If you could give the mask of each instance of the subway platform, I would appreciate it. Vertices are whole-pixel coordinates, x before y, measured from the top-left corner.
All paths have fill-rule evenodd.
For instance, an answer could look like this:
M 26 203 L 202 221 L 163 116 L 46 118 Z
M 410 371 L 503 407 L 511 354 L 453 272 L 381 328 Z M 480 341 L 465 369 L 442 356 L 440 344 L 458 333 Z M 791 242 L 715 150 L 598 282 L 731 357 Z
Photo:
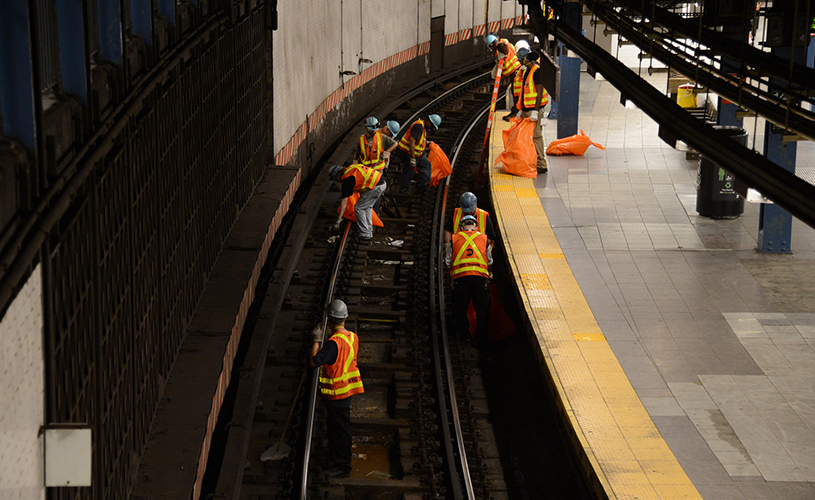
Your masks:
M 584 156 L 549 157 L 549 172 L 532 180 L 507 175 L 499 168 L 491 168 L 491 196 L 514 278 L 531 321 L 561 409 L 576 429 L 572 438 L 596 486 L 614 498 L 791 499 L 815 499 L 815 230 L 797 220 L 793 221 L 791 256 L 756 252 L 760 205 L 748 203 L 738 219 L 715 220 L 699 216 L 695 210 L 697 161 L 663 143 L 657 136 L 658 125 L 640 110 L 620 106 L 620 93 L 609 84 L 582 74 L 579 127 L 606 151 L 591 147 Z M 815 146 L 801 141 L 796 162 L 802 167 L 815 164 Z M 496 118 L 491 145 L 491 165 L 502 148 L 500 132 L 510 125 Z M 763 143 L 763 123 L 745 122 L 749 145 Z M 545 119 L 544 143 L 556 139 L 556 122 Z M 652 83 L 664 87 L 664 74 L 656 74 Z

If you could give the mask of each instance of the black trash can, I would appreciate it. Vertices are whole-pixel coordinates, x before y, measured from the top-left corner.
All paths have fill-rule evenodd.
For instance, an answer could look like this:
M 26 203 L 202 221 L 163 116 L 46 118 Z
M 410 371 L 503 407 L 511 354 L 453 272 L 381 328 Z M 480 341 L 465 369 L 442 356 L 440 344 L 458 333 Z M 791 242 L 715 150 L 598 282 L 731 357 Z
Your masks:
M 740 217 L 744 210 L 744 199 L 735 190 L 735 176 L 704 156 L 701 155 L 697 170 L 697 194 L 696 209 L 699 215 L 716 219 Z M 733 126 L 714 126 L 715 129 L 725 134 L 743 146 L 747 146 L 747 131 L 741 127 Z

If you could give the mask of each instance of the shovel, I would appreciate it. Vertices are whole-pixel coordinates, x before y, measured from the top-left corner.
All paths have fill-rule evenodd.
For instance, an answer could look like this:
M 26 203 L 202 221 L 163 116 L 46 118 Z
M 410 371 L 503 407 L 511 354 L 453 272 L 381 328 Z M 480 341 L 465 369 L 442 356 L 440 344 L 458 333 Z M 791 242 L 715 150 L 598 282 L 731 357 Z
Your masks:
M 264 451 L 260 457 L 261 462 L 280 460 L 288 456 L 291 451 L 291 447 L 283 443 L 293 412 L 295 406 L 297 402 L 298 396 L 308 370 L 304 369 L 295 393 L 295 397 L 286 421 L 285 423 L 283 432 L 278 442 L 273 446 Z

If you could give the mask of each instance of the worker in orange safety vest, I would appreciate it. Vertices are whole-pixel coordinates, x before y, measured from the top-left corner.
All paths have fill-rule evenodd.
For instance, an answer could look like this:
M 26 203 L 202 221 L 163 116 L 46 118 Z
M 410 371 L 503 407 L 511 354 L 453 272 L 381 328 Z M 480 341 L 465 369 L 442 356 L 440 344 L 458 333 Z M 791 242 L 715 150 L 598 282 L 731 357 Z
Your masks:
M 543 76 L 538 63 L 541 54 L 535 50 L 526 54 L 522 62 L 526 69 L 523 81 L 520 118 L 527 118 L 536 123 L 533 134 L 533 141 L 537 154 L 537 172 L 546 173 L 548 168 L 543 140 L 541 121 L 542 117 L 541 110 L 549 101 L 549 96 L 543 85 Z
M 478 223 L 473 215 L 465 215 L 461 220 L 460 231 L 453 235 L 451 243 L 445 244 L 445 263 L 450 268 L 453 290 L 453 314 L 459 335 L 463 338 L 469 337 L 469 324 L 467 313 L 471 300 L 476 314 L 477 323 L 476 336 L 470 341 L 474 348 L 485 344 L 487 337 L 487 329 L 490 306 L 490 291 L 489 286 L 490 270 L 493 260 L 486 235 L 477 231 Z
M 379 170 L 386 170 L 388 165 L 391 152 L 397 148 L 398 144 L 392 137 L 382 132 L 380 123 L 376 117 L 371 116 L 366 119 L 364 125 L 367 131 L 359 137 L 354 155 L 356 159 L 357 163 Z
M 338 230 L 342 223 L 349 197 L 354 193 L 361 193 L 354 207 L 360 240 L 369 241 L 373 240 L 373 231 L 372 210 L 387 186 L 381 171 L 359 164 L 354 164 L 344 168 L 340 165 L 334 165 L 329 170 L 329 176 L 331 180 L 341 183 L 341 200 L 339 214 L 333 228 Z
M 329 305 L 327 312 L 327 325 L 332 335 L 323 343 L 324 329 L 322 322 L 313 329 L 309 354 L 309 362 L 312 367 L 319 367 L 319 392 L 327 412 L 327 422 L 329 457 L 333 464 L 328 468 L 327 475 L 334 478 L 350 477 L 352 458 L 352 433 L 350 416 L 351 404 L 351 396 L 363 393 L 364 389 L 357 363 L 357 354 L 359 350 L 359 339 L 355 333 L 344 328 L 349 309 L 343 301 L 334 299 Z

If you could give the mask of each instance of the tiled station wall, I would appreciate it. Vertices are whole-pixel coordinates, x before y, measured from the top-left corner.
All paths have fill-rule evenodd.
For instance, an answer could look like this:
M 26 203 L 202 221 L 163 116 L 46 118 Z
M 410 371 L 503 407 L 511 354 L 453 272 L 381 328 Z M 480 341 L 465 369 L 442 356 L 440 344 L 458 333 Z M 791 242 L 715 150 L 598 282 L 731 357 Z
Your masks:
M 37 500 L 44 499 L 43 475 L 44 449 L 39 432 L 44 420 L 44 383 L 43 330 L 43 304 L 41 267 L 37 266 L 0 321 L 0 372 L 4 381 L 0 386 L 0 499 Z
M 345 0 L 341 2 L 281 2 L 278 6 L 279 29 L 273 33 L 274 109 L 274 140 L 275 164 L 287 164 L 310 134 L 319 135 L 325 131 L 320 126 L 327 114 L 340 107 L 341 103 L 358 89 L 392 69 L 420 58 L 402 85 L 407 86 L 412 74 L 417 82 L 429 74 L 430 26 L 431 18 L 445 16 L 445 46 L 449 48 L 462 44 L 478 48 L 469 53 L 482 55 L 485 50 L 482 38 L 486 32 L 509 28 L 521 22 L 522 11 L 517 2 L 491 1 L 485 20 L 485 0 Z M 444 60 L 446 64 L 462 62 L 461 57 L 467 57 L 468 51 L 455 51 L 456 58 Z M 399 85 L 392 80 L 384 79 L 372 86 Z M 351 118 L 364 118 L 365 112 L 355 107 L 360 116 Z M 379 104 L 371 99 L 369 110 Z

